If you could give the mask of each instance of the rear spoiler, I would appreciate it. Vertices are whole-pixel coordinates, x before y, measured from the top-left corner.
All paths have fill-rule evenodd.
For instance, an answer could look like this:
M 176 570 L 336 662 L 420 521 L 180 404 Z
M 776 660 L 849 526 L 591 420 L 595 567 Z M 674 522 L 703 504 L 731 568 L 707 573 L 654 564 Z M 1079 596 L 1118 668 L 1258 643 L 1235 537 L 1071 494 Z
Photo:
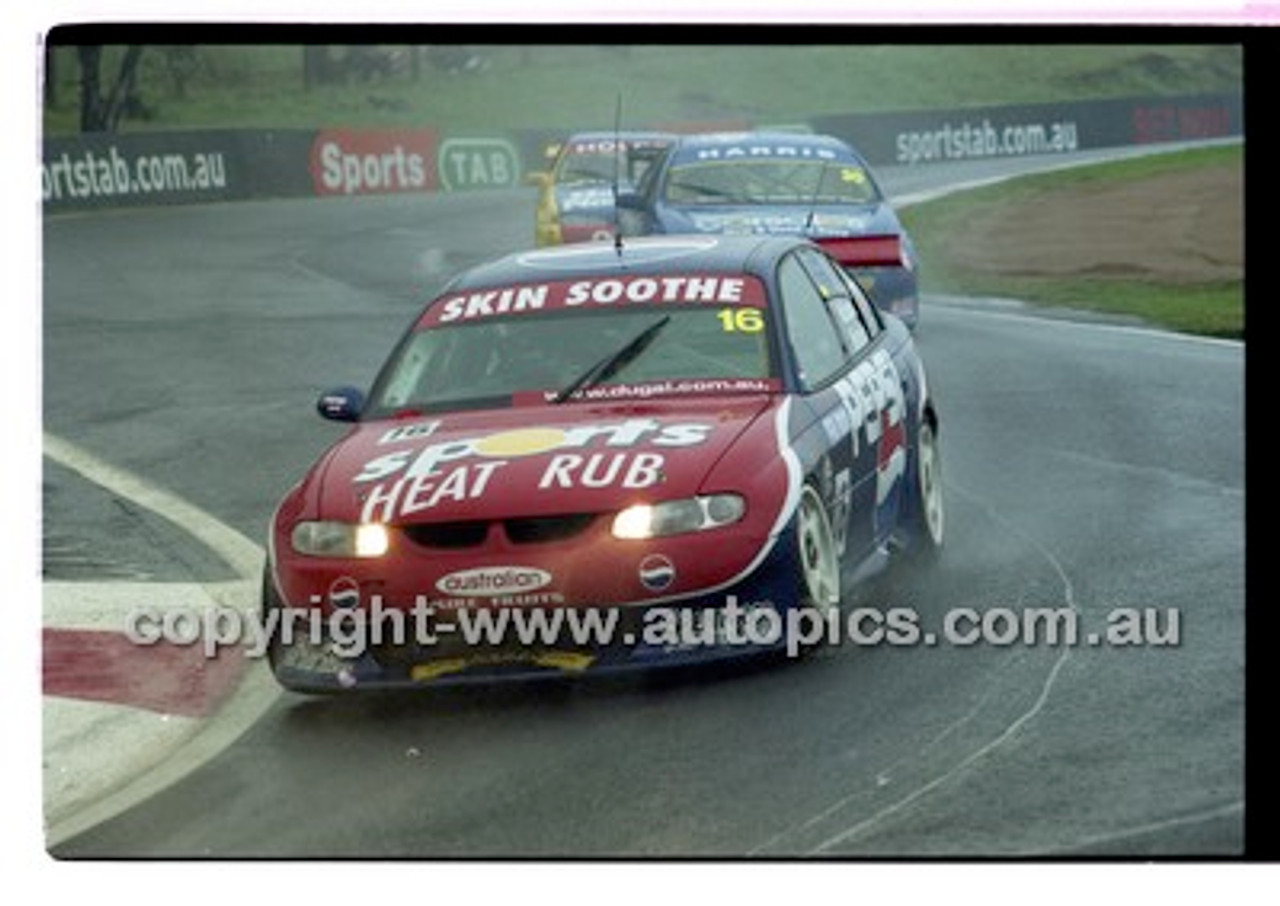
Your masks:
M 816 242 L 844 267 L 863 266 L 903 266 L 903 261 L 900 237 L 892 235 L 877 235 L 854 237 L 831 237 L 815 238 Z

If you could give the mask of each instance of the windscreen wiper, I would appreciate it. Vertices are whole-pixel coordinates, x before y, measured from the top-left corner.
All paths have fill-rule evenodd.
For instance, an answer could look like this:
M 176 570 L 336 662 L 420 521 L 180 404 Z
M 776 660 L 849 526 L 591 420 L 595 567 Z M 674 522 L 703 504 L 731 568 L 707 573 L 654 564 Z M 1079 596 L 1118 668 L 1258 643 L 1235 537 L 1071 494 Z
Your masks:
M 607 380 L 637 357 L 656 337 L 671 319 L 671 315 L 665 315 L 617 350 L 594 364 L 573 381 L 557 393 L 550 401 L 554 404 L 561 404 L 582 389 Z
M 733 203 L 741 203 L 742 199 L 738 199 L 734 192 L 728 190 L 696 183 L 682 182 L 673 182 L 667 187 L 668 197 L 672 189 L 693 194 L 701 197 L 696 201 L 690 201 L 681 203 L 705 203 L 705 199 L 725 199 Z

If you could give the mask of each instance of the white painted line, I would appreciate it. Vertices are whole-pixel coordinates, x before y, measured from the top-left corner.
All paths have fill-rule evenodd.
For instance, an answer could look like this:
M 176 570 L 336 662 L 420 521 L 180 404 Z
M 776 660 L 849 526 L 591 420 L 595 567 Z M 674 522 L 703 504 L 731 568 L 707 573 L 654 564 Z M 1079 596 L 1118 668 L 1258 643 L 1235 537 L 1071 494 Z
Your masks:
M 141 773 L 119 778 L 119 783 L 113 785 L 102 782 L 102 788 L 111 792 L 65 816 L 58 810 L 46 814 L 46 844 L 50 849 L 103 822 L 113 818 L 181 780 L 203 764 L 223 751 L 261 718 L 283 693 L 263 661 L 255 659 L 247 662 L 247 669 L 236 690 L 213 718 L 196 722 L 191 733 L 176 734 L 169 740 L 175 747 L 164 754 L 163 758 Z M 154 714 L 131 708 L 132 714 L 117 716 L 126 725 L 140 726 Z M 135 738 L 135 745 L 154 746 L 155 742 L 122 734 L 123 739 Z
M 57 827 L 90 809 L 99 801 L 136 777 L 161 767 L 171 751 L 195 735 L 201 722 L 198 718 L 158 713 L 110 703 L 44 696 L 42 704 L 43 750 L 42 766 L 45 822 Z M 105 758 L 103 753 L 112 753 L 112 758 Z
M 150 510 L 182 528 L 222 558 L 243 578 L 250 579 L 260 575 L 264 560 L 263 550 L 243 535 L 192 504 L 124 470 L 110 464 L 67 441 L 45 432 L 43 436 L 44 455 L 118 496 Z
M 1053 167 L 1024 173 L 989 177 L 951 184 L 943 187 L 904 194 L 893 199 L 894 206 L 900 210 L 916 205 L 938 200 L 951 195 L 1008 182 L 1019 178 L 1032 176 L 1051 171 Z
M 1119 162 L 1150 156 L 1178 153 L 1199 148 L 1243 144 L 1243 138 L 1233 138 L 1202 141 L 1169 143 L 1144 146 L 1117 148 L 1110 152 L 1084 158 L 1067 160 L 1053 159 L 1042 166 L 1015 172 L 950 184 L 941 187 L 895 196 L 891 199 L 894 206 L 899 209 L 940 199 L 958 193 L 1039 175 Z
M 992 684 L 968 712 L 947 725 L 922 746 L 898 757 L 889 765 L 877 771 L 876 781 L 878 788 L 891 783 L 899 768 L 927 753 L 958 730 L 975 721 L 996 694 L 1004 690 L 997 684 Z M 746 853 L 750 857 L 767 855 L 772 847 L 787 838 L 804 833 L 826 821 L 848 806 L 856 799 L 865 795 L 865 789 L 856 789 L 798 825 L 784 829 Z
M 1147 823 L 1114 831 L 1090 835 L 1043 850 L 1025 850 L 1014 854 L 1019 858 L 1051 855 L 1056 854 L 1065 855 L 1086 847 L 1117 842 L 1135 837 L 1146 836 L 1170 830 L 1218 820 L 1237 815 L 1243 816 L 1245 809 L 1244 801 L 1233 802 L 1200 811 L 1194 814 Z
M 55 782 L 48 792 L 75 800 L 45 801 L 46 845 L 51 848 L 123 812 L 183 778 L 231 744 L 263 716 L 282 694 L 265 663 L 253 658 L 234 692 L 211 719 L 168 725 L 153 713 L 93 703 L 78 707 L 45 701 L 45 760 L 67 768 L 67 783 Z M 71 443 L 44 432 L 44 455 L 118 496 L 147 509 L 181 527 L 228 563 L 241 578 L 236 581 L 207 583 L 45 583 L 46 610 L 56 611 L 55 621 L 109 622 L 123 615 L 119 608 L 220 604 L 247 613 L 256 612 L 264 550 L 237 531 L 201 509 L 123 469 L 115 467 Z M 107 750 L 113 759 L 103 758 L 104 749 L 90 741 L 109 737 L 121 743 Z M 88 754 L 98 759 L 83 770 L 77 767 Z M 59 718 L 80 722 L 81 726 L 59 725 Z M 90 754 L 76 749 L 90 745 Z
M 188 583 L 46 581 L 42 583 L 44 628 L 123 631 L 127 614 L 142 606 L 160 613 L 171 610 L 197 614 L 223 607 L 232 608 L 247 618 L 257 613 L 258 579 L 243 579 L 210 584 Z
M 1125 334 L 1148 339 L 1155 339 L 1188 344 L 1211 346 L 1243 352 L 1245 344 L 1243 340 L 1188 334 L 1170 330 L 1128 325 L 1109 324 L 1098 321 L 1082 320 L 1035 313 L 1036 309 L 1030 306 L 1026 312 L 1012 312 L 1007 310 L 989 311 L 970 304 L 950 304 L 936 303 L 934 310 L 945 310 L 994 319 L 1016 320 L 1055 330 L 1063 328 Z M 1077 309 L 1082 315 L 1089 315 L 1088 309 Z
M 1070 646 L 1064 648 L 1049 669 L 1036 699 L 1028 709 L 1006 725 L 1000 733 L 947 769 L 903 796 L 849 827 L 830 835 L 806 851 L 806 855 L 818 855 L 872 832 L 892 817 L 944 785 L 958 778 L 978 762 L 995 752 L 1019 734 L 1025 726 L 1041 714 L 1071 653 Z M 1061 582 L 1063 601 L 1069 609 L 1079 614 L 1073 583 L 1059 559 L 1041 542 L 1004 517 L 975 493 L 949 480 L 949 486 L 981 507 L 995 523 L 1014 536 L 1026 542 L 1045 558 Z M 829 820 L 865 791 L 859 790 L 838 800 L 799 824 L 785 829 L 751 851 L 750 855 L 760 854 L 780 841 Z M 950 726 L 931 745 L 952 731 Z M 972 713 L 953 726 L 966 722 L 972 717 Z

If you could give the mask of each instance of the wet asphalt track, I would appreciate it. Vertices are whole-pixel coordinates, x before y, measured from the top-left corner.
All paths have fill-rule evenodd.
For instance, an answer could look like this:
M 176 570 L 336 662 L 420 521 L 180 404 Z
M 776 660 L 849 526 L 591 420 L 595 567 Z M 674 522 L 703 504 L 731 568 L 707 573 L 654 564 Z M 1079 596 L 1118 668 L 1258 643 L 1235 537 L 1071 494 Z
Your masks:
M 913 607 L 934 631 L 951 608 L 1070 608 L 1085 636 L 1120 607 L 1178 611 L 1181 644 L 1165 647 L 1012 645 L 842 646 L 798 662 L 585 684 L 546 684 L 331 700 L 283 694 L 262 720 L 205 766 L 149 801 L 60 845 L 61 856 L 781 856 L 1234 855 L 1244 847 L 1244 348 L 1074 320 L 1024 315 L 1003 305 L 926 299 L 919 339 L 941 409 L 949 524 L 946 556 L 930 575 L 893 574 L 856 593 L 849 605 Z M 313 416 L 313 398 L 328 385 L 367 382 L 418 303 L 458 267 L 529 242 L 532 194 L 522 191 L 422 198 L 264 202 L 49 219 L 44 228 L 44 427 L 177 493 L 258 541 L 276 501 L 338 430 Z M 50 469 L 45 531 L 65 550 L 90 548 L 102 504 Z M 896 195 L 982 174 L 1004 163 L 886 175 Z M 100 564 L 105 579 L 153 557 L 111 549 Z M 221 566 L 186 552 L 189 573 L 221 579 Z

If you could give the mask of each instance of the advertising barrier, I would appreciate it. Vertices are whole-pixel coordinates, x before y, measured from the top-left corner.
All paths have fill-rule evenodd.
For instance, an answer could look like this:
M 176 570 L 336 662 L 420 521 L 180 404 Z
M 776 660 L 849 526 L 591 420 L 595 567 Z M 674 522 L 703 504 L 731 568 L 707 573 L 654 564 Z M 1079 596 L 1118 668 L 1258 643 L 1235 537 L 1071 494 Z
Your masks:
M 522 185 L 524 173 L 547 168 L 546 146 L 565 137 L 554 130 L 538 129 L 493 136 L 444 136 L 435 127 L 406 128 L 295 130 L 215 130 L 97 134 L 46 138 L 40 174 L 45 212 L 246 200 L 512 188 Z M 923 111 L 812 116 L 805 125 L 813 131 L 835 135 L 851 143 L 874 165 L 921 165 L 987 157 L 1064 153 L 1080 150 L 1243 135 L 1243 97 L 1238 93 Z
M 208 130 L 180 132 L 103 134 L 49 138 L 44 141 L 41 175 L 45 211 L 76 209 L 162 205 L 310 195 L 311 181 L 306 164 L 314 133 L 310 130 Z
M 314 135 L 310 145 L 308 164 L 314 195 L 321 196 L 435 191 L 437 187 L 437 133 L 431 129 L 341 129 L 322 131 Z
M 1172 97 L 1147 97 L 1058 104 L 1039 104 L 910 112 L 816 116 L 810 120 L 815 132 L 830 134 L 850 142 L 873 165 L 915 165 L 991 157 L 1062 153 L 1083 150 L 1243 135 L 1243 99 L 1239 93 Z

